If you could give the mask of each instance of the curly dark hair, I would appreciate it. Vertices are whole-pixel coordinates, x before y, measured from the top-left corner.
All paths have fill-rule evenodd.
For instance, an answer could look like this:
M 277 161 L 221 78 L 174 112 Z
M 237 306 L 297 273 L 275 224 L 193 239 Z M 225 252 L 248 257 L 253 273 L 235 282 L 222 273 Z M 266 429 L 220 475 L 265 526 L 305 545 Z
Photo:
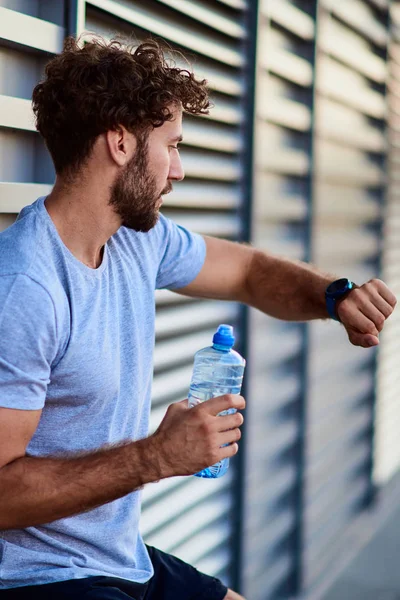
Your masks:
M 46 78 L 34 88 L 32 98 L 37 130 L 41 133 L 52 157 L 57 174 L 72 172 L 80 167 L 88 157 L 98 136 L 121 125 L 131 132 L 143 134 L 173 118 L 171 107 L 179 103 L 185 112 L 192 114 L 207 114 L 210 105 L 206 80 L 198 80 L 190 70 L 177 68 L 175 63 L 167 61 L 162 46 L 152 39 L 137 46 L 120 39 L 107 41 L 97 35 L 81 47 L 73 37 L 66 38 L 62 52 L 47 63 L 45 71 Z

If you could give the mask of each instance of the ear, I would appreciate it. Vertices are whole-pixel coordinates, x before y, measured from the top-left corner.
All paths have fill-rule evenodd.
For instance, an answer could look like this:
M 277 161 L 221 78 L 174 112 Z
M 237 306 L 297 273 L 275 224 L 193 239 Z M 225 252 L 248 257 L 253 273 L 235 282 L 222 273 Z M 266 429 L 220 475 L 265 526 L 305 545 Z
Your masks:
M 124 166 L 130 159 L 133 155 L 136 149 L 136 138 L 132 133 L 128 132 L 126 128 L 120 125 L 116 130 L 107 131 L 105 135 L 106 139 L 106 142 L 110 156 L 115 163 L 119 166 Z

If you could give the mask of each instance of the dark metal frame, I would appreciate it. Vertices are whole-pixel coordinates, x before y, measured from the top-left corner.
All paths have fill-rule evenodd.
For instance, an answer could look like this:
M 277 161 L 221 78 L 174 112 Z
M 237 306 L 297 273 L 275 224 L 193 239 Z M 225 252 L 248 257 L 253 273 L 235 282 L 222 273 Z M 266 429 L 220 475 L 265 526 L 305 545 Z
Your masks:
M 239 211 L 242 226 L 240 242 L 252 242 L 253 174 L 255 102 L 255 90 L 257 63 L 258 0 L 251 0 L 246 17 L 247 38 L 245 42 L 246 68 L 244 75 L 246 93 L 244 110 L 246 117 L 242 133 L 244 141 L 242 153 L 242 159 L 244 176 L 242 182 L 242 201 Z M 234 530 L 232 571 L 231 575 L 233 588 L 239 592 L 243 592 L 243 545 L 244 533 L 243 528 L 245 512 L 245 473 L 247 429 L 245 420 L 242 430 L 242 438 L 240 444 L 240 451 L 237 456 L 237 470 L 234 488 L 234 502 L 233 525 Z M 247 306 L 241 306 L 240 319 L 241 341 L 239 350 L 246 358 L 249 348 L 249 310 Z M 247 380 L 245 375 L 242 393 L 246 397 L 248 389 Z
M 301 393 L 298 402 L 298 413 L 299 433 L 296 450 L 297 460 L 297 479 L 294 497 L 295 501 L 296 523 L 293 535 L 293 543 L 294 565 L 290 587 L 290 593 L 294 596 L 301 593 L 303 586 L 303 571 L 304 521 L 305 490 L 306 451 L 307 411 L 308 385 L 309 333 L 309 326 L 306 322 L 300 325 L 302 334 L 302 350 L 300 360 Z M 315 25 L 315 33 L 312 52 L 312 63 L 314 78 L 310 94 L 311 124 L 308 140 L 308 151 L 310 159 L 310 169 L 306 180 L 307 196 L 307 217 L 304 226 L 304 245 L 305 251 L 304 262 L 312 262 L 312 244 L 314 189 L 314 174 L 315 164 L 314 159 L 315 113 L 316 91 L 315 80 L 316 76 L 317 46 L 318 0 L 306 0 L 305 4 L 309 7 L 308 13 L 313 17 Z

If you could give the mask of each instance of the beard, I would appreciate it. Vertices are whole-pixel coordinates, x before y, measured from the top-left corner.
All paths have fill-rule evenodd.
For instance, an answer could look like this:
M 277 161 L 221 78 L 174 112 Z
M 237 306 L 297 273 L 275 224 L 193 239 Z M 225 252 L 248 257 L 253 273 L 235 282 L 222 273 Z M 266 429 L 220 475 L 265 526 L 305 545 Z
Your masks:
M 147 140 L 140 141 L 134 155 L 117 177 L 111 189 L 111 195 L 109 203 L 120 217 L 123 225 L 138 232 L 147 232 L 155 226 L 159 217 L 159 210 L 161 203 L 161 196 L 168 193 L 173 189 L 170 181 L 161 191 L 157 188 L 156 177 L 149 172 L 148 161 Z

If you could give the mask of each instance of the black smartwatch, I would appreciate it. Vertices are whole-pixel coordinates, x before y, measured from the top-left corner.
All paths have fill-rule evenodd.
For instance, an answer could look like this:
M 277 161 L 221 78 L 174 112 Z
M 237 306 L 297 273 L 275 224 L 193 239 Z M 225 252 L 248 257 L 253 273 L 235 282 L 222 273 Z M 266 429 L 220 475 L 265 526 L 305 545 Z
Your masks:
M 357 287 L 355 283 L 346 278 L 342 278 L 331 283 L 327 288 L 325 292 L 326 307 L 329 315 L 332 319 L 341 322 L 337 315 L 337 304 L 338 300 L 344 299 L 348 294 L 351 290 Z

